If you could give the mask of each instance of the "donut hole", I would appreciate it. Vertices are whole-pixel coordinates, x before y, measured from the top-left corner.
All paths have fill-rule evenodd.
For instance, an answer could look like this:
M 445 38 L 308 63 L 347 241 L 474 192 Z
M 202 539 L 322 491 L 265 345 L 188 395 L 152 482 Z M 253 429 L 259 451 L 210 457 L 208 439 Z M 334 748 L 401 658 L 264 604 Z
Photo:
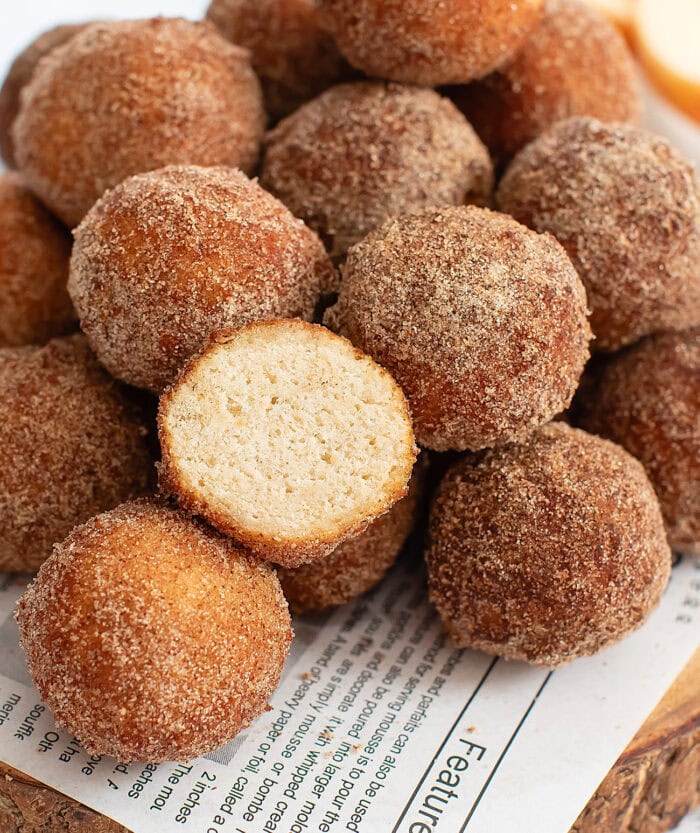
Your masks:
M 167 448 L 169 475 L 177 491 L 189 494 L 216 520 L 222 518 L 240 534 L 295 546 L 311 539 L 324 540 L 345 534 L 385 511 L 405 490 L 414 457 L 412 431 L 403 396 L 392 378 L 370 359 L 352 347 L 350 343 L 323 328 L 298 321 L 275 322 L 250 326 L 229 336 L 222 336 L 190 366 L 161 407 L 161 432 Z
M 58 544 L 18 606 L 18 622 L 30 670 L 36 686 L 58 721 L 80 741 L 89 754 L 113 756 L 122 762 L 184 761 L 205 754 L 229 741 L 268 707 L 269 699 L 279 680 L 292 636 L 288 610 L 278 581 L 271 568 L 210 528 L 150 499 L 126 503 L 74 529 L 62 544 Z

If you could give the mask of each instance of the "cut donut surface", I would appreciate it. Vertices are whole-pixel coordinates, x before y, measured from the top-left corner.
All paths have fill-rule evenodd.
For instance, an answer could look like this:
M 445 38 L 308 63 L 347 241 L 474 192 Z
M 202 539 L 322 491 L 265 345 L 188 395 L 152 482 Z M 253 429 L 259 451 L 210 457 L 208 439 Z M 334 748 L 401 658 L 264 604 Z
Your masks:
M 177 496 L 182 506 L 200 515 L 265 558 L 291 568 L 327 554 L 342 541 L 362 531 L 370 521 L 386 512 L 406 491 L 416 453 L 410 417 L 404 395 L 390 374 L 344 339 L 321 327 L 293 319 L 253 324 L 236 331 L 217 333 L 205 351 L 192 361 L 161 401 L 158 425 L 162 448 L 161 487 Z

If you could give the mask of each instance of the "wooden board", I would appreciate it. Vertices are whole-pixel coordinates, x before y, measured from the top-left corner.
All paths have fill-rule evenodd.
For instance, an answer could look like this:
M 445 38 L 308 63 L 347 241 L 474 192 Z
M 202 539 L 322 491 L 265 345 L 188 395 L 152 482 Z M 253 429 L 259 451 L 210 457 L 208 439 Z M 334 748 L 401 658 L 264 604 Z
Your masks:
M 570 833 L 660 833 L 674 827 L 686 813 L 700 804 L 700 652 L 699 650 L 618 760 L 574 825 Z M 0 833 L 127 833 L 125 828 L 26 776 L 0 763 Z
M 620 757 L 572 828 L 572 833 L 660 833 L 674 827 L 692 809 L 700 804 L 700 649 L 692 659 Z

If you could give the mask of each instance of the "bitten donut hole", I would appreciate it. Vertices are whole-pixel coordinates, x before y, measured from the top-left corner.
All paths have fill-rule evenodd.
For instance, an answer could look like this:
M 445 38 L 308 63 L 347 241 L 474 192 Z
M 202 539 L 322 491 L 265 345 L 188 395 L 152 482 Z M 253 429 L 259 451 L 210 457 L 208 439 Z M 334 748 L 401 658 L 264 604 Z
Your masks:
M 413 437 L 402 393 L 388 374 L 344 340 L 322 328 L 295 320 L 252 326 L 220 339 L 192 364 L 168 396 L 161 413 L 161 431 L 166 440 L 168 477 L 178 491 L 190 495 L 216 517 L 222 517 L 246 534 L 293 544 L 311 539 L 328 540 L 385 511 L 404 492 L 413 460 Z

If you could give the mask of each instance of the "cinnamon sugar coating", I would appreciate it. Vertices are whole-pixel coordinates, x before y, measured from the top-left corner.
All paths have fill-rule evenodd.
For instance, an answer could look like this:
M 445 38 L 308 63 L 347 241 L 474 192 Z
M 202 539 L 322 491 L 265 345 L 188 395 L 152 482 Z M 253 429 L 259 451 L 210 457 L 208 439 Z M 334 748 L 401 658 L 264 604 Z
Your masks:
M 332 256 L 343 257 L 351 246 L 391 216 L 408 213 L 434 205 L 459 205 L 467 202 L 484 203 L 489 200 L 494 180 L 489 154 L 468 123 L 451 102 L 431 90 L 380 82 L 357 82 L 333 87 L 286 119 L 267 135 L 261 183 L 320 234 Z
M 583 0 L 548 0 L 543 14 L 514 58 L 488 76 L 467 86 L 454 88 L 448 93 L 469 120 L 496 159 L 506 161 L 523 146 L 560 120 L 579 115 L 592 116 L 604 122 L 638 122 L 641 109 L 640 91 L 633 59 L 624 37 L 609 20 Z
M 427 471 L 427 461 L 423 455 L 416 463 L 407 495 L 396 503 L 387 513 L 373 522 L 359 535 L 343 542 L 326 557 L 293 569 L 279 567 L 278 572 L 284 594 L 293 612 L 299 614 L 311 613 L 347 603 L 378 585 L 395 563 L 415 525 L 418 505 L 422 498 Z
M 77 229 L 68 287 L 83 329 L 99 358 L 113 375 L 132 384 L 159 393 L 173 380 L 184 363 L 207 343 L 212 332 L 225 327 L 238 327 L 254 321 L 296 316 L 310 320 L 319 297 L 334 280 L 334 269 L 318 237 L 277 200 L 235 169 L 174 166 L 130 178 L 100 199 Z
M 207 17 L 229 41 L 250 50 L 253 67 L 261 80 L 267 109 L 274 121 L 287 115 L 332 85 L 349 76 L 352 71 L 340 54 L 333 38 L 320 27 L 313 0 L 212 0 L 207 12 Z
M 379 583 L 396 561 L 413 526 L 414 514 L 410 499 L 408 495 L 392 507 L 388 513 L 371 523 L 367 529 L 356 537 L 343 542 L 327 556 L 294 569 L 280 568 L 278 572 L 284 593 L 294 613 L 305 614 L 344 604 L 371 589 Z
M 642 462 L 659 498 L 671 546 L 677 550 L 700 554 L 700 327 L 686 332 L 658 334 L 647 338 L 629 349 L 610 358 L 600 369 L 593 383 L 577 395 L 576 404 L 580 410 L 579 421 L 586 429 L 619 443 Z
M 19 603 L 17 615 L 22 642 L 34 682 L 58 723 L 72 732 L 91 754 L 108 754 L 123 762 L 184 761 L 212 751 L 231 739 L 265 709 L 279 678 L 292 636 L 289 613 L 274 571 L 231 541 L 179 513 L 149 500 L 122 505 L 77 528 L 57 547 Z
M 700 322 L 700 203 L 693 169 L 664 139 L 629 125 L 606 125 L 594 119 L 580 117 L 561 122 L 523 149 L 513 160 L 497 190 L 498 207 L 534 229 L 552 233 L 567 250 L 587 290 L 595 348 L 610 352 L 660 330 L 683 330 Z
M 53 544 L 63 539 L 75 525 L 126 500 L 145 494 L 151 485 L 153 464 L 148 447 L 144 415 L 99 365 L 81 335 L 51 340 L 46 346 L 0 349 L 0 562 L 0 571 L 33 572 L 50 555 Z
M 0 175 L 0 348 L 45 341 L 54 336 L 62 335 L 76 328 L 77 319 L 67 291 L 68 267 L 71 248 L 70 234 L 44 207 L 26 187 L 18 174 L 12 172 Z
M 551 236 L 535 234 L 509 217 L 479 207 L 433 208 L 390 220 L 349 251 L 338 303 L 326 313 L 326 321 L 391 372 L 404 390 L 410 405 L 418 443 L 434 450 L 474 450 L 522 438 L 569 405 L 588 354 L 589 331 L 584 289 L 563 249 Z
M 538 18 L 542 7 L 542 0 L 442 0 L 438 4 L 433 0 L 316 0 L 321 25 L 334 35 L 341 51 L 352 65 L 372 76 L 428 86 L 463 83 L 483 76 L 507 61 L 516 51 Z
M 14 149 L 11 134 L 11 128 L 19 110 L 21 91 L 30 79 L 40 59 L 51 50 L 64 43 L 84 28 L 86 24 L 75 24 L 71 25 L 61 25 L 43 33 L 18 54 L 13 62 L 0 90 L 0 153 L 10 169 L 15 166 Z
M 560 423 L 553 423 L 538 430 L 521 445 L 510 445 L 461 460 L 451 469 L 441 485 L 431 514 L 428 560 L 430 595 L 454 644 L 551 668 L 608 647 L 641 625 L 656 606 L 670 577 L 671 559 L 658 502 L 641 464 L 619 446 Z
M 261 90 L 247 51 L 228 43 L 211 24 L 159 18 L 93 24 L 45 57 L 22 93 L 20 111 L 13 128 L 17 164 L 43 202 L 70 226 L 75 226 L 104 192 L 131 175 L 171 164 L 221 165 L 237 166 L 250 173 L 256 164 L 265 123 Z

